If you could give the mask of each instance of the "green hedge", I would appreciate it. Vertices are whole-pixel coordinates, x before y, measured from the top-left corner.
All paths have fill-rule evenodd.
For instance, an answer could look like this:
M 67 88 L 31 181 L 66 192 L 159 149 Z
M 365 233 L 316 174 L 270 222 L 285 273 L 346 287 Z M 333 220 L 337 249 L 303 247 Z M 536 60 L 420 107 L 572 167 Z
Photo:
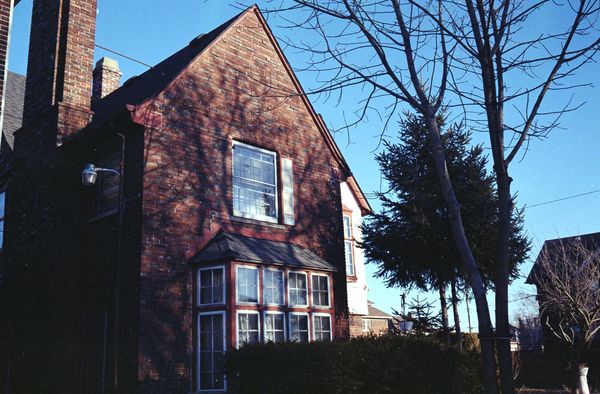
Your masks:
M 443 345 L 433 339 L 390 336 L 357 338 L 345 341 L 303 344 L 293 343 L 251 345 L 228 353 L 226 360 L 229 392 L 234 393 L 452 393 L 479 393 L 483 391 L 480 379 L 479 356 L 475 353 L 459 352 Z

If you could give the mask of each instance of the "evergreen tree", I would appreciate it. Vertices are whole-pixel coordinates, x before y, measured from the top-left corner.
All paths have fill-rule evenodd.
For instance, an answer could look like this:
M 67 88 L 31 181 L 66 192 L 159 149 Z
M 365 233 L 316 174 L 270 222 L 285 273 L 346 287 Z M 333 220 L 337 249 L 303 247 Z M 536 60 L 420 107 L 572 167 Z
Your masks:
M 411 114 L 405 114 L 401 127 L 398 144 L 386 142 L 384 152 L 375 157 L 389 186 L 389 191 L 377 194 L 383 205 L 383 211 L 373 216 L 363 227 L 363 247 L 368 261 L 378 264 L 377 276 L 383 278 L 389 287 L 417 288 L 424 291 L 439 290 L 443 309 L 445 308 L 445 289 L 450 284 L 464 284 L 461 261 L 452 236 L 448 214 L 438 182 L 434 161 L 430 148 L 426 126 L 421 118 Z M 475 257 L 488 287 L 493 285 L 494 264 L 498 215 L 494 179 L 485 169 L 487 161 L 480 146 L 470 146 L 471 134 L 459 123 L 445 129 L 444 118 L 439 117 L 438 122 L 448 165 L 448 171 L 459 201 L 466 232 Z M 518 265 L 527 258 L 530 244 L 523 232 L 523 218 L 521 212 L 515 211 L 512 216 L 511 255 L 511 279 L 515 278 L 518 272 Z M 447 332 L 447 310 L 444 323 Z

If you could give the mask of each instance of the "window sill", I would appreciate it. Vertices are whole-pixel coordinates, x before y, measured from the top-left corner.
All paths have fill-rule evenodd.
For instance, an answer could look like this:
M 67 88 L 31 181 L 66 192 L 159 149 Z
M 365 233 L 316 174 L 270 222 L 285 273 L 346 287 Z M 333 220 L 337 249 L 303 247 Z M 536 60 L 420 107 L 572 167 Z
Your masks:
M 287 226 L 283 225 L 273 222 L 265 221 L 258 219 L 254 219 L 237 216 L 235 216 L 235 215 L 231 217 L 231 221 L 240 223 L 258 225 L 275 228 L 278 229 L 285 229 L 286 227 Z
M 347 275 L 346 278 L 347 281 L 352 282 L 357 282 L 358 279 L 357 276 L 353 275 Z

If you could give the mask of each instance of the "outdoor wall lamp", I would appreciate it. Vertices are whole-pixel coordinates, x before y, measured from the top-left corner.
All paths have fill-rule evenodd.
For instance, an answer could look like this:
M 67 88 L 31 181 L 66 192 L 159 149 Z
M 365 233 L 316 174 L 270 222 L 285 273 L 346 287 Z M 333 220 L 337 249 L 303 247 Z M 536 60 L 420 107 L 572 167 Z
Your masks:
M 120 172 L 116 170 L 98 167 L 91 163 L 88 163 L 84 168 L 82 172 L 82 183 L 87 186 L 91 186 L 95 184 L 98 176 L 98 172 L 107 172 L 112 173 L 120 177 Z

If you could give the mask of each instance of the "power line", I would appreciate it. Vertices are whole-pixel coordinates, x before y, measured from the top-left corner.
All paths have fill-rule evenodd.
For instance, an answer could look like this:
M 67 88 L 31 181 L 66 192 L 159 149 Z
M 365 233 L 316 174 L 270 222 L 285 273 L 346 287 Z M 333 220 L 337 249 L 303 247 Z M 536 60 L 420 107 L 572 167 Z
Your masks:
M 536 207 L 553 203 L 562 201 L 579 197 L 596 193 L 600 192 L 600 189 L 590 191 L 574 195 L 567 196 L 562 198 L 552 200 L 539 203 L 531 205 L 526 205 L 524 209 Z
M 140 64 L 149 68 L 150 68 L 154 67 L 150 65 L 141 61 L 135 59 L 122 53 L 113 50 L 95 43 L 95 47 L 99 48 L 112 53 L 119 56 L 127 59 L 136 63 Z

